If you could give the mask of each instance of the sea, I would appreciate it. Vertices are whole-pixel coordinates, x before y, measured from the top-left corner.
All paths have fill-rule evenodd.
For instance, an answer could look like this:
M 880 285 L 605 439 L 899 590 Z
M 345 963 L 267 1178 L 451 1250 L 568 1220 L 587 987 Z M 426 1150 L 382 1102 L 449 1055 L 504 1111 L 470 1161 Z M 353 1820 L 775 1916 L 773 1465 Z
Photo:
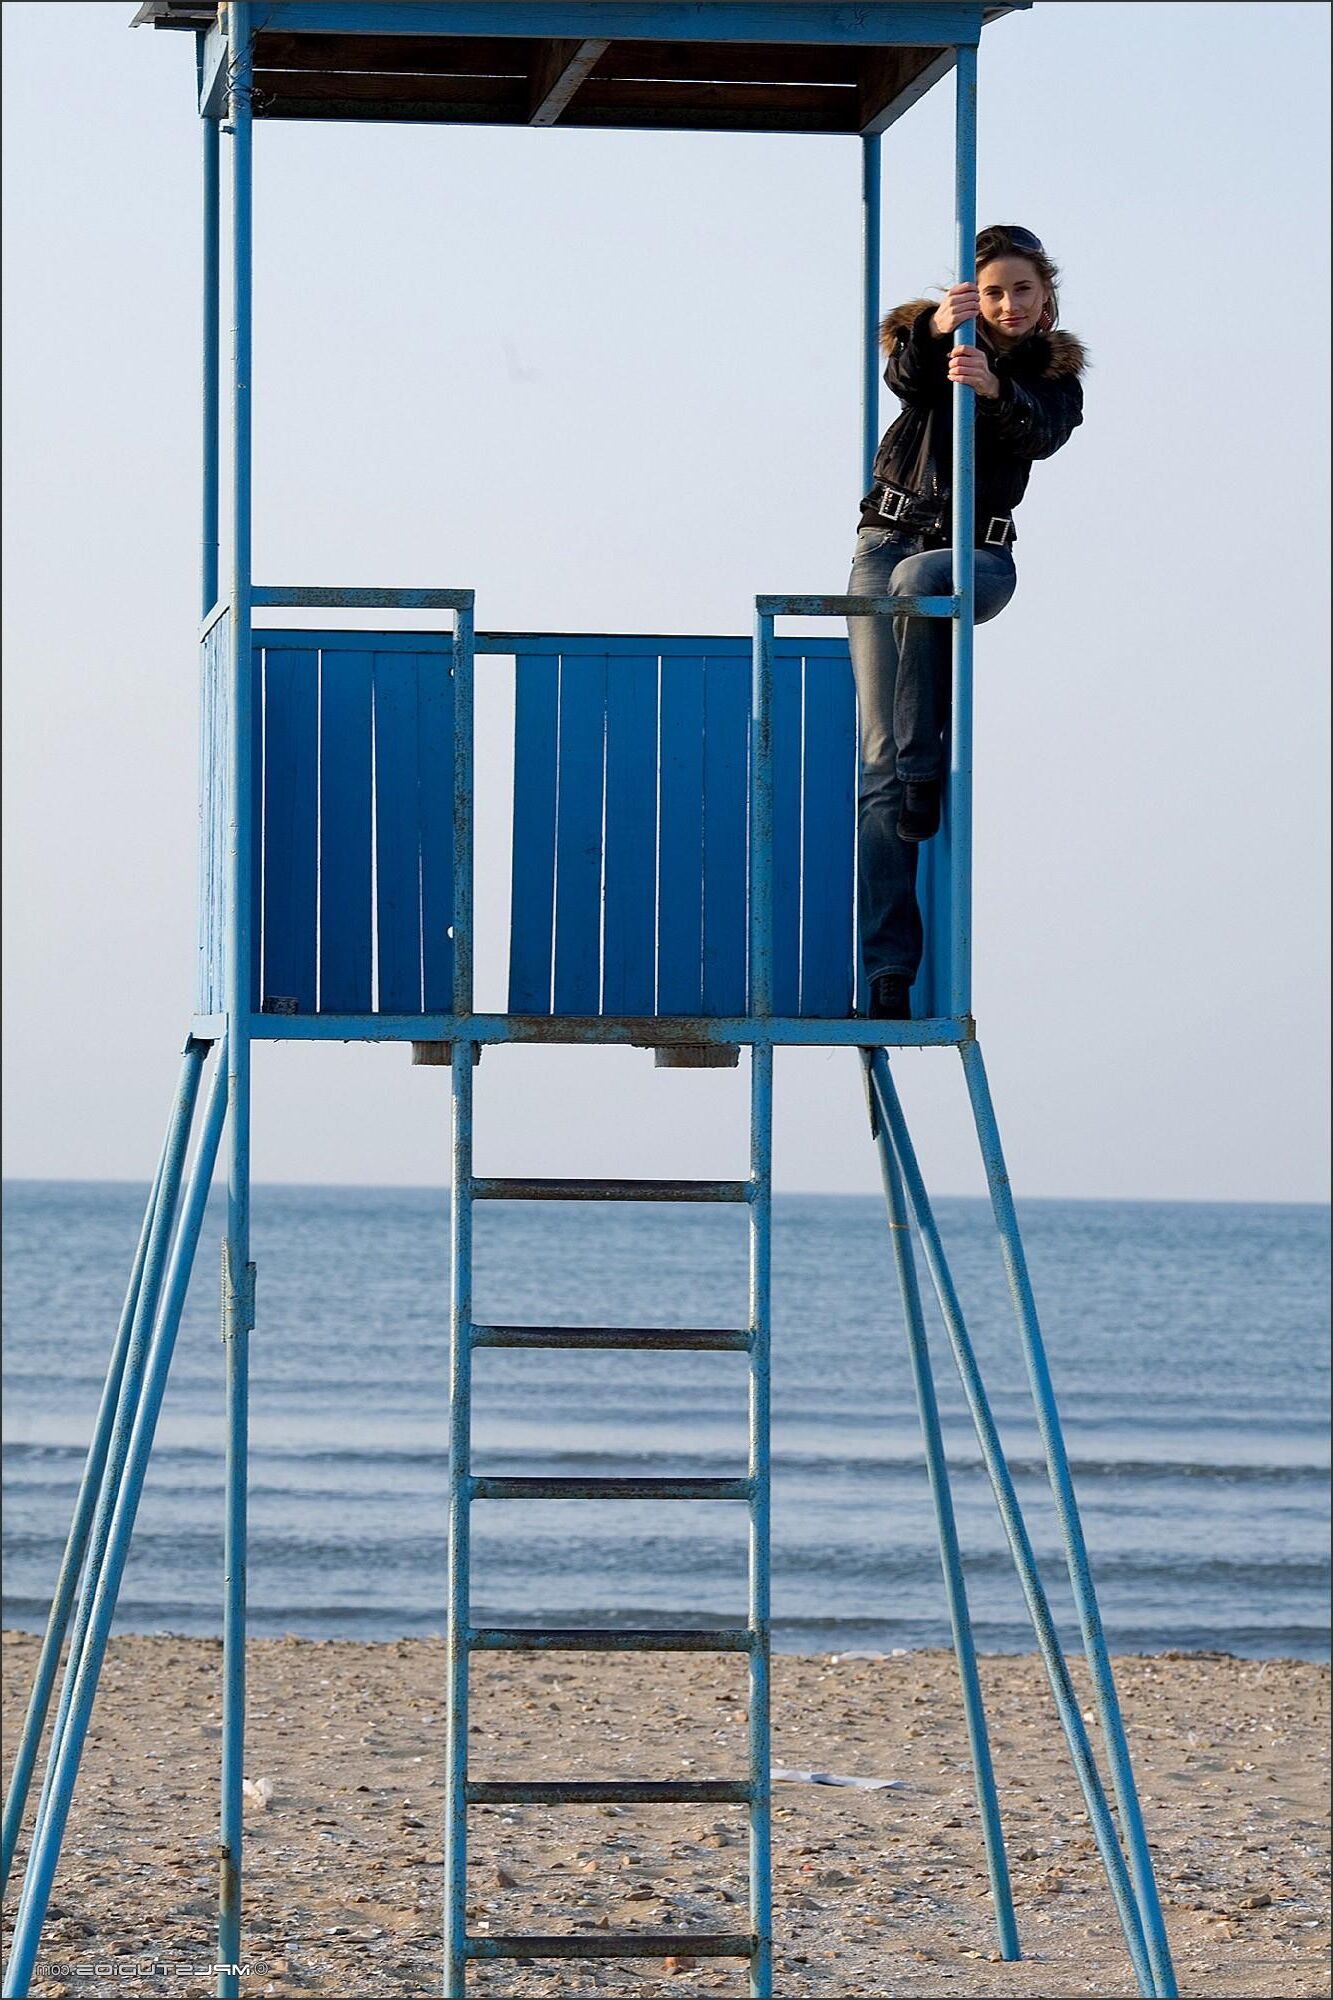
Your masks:
M 1113 1649 L 1328 1657 L 1328 1211 L 1325 1206 L 1032 1200 L 1019 1210 L 1106 1628 Z M 375 1640 L 442 1631 L 446 1596 L 448 1191 L 288 1185 L 254 1191 L 259 1320 L 252 1339 L 249 1612 L 254 1633 Z M 875 1197 L 775 1197 L 773 1323 L 773 1604 L 775 1645 L 790 1651 L 878 1653 L 949 1643 L 939 1555 L 884 1211 Z M 10 1182 L 5 1189 L 4 1623 L 41 1630 L 64 1545 L 146 1193 L 129 1184 Z M 724 1502 L 476 1502 L 473 1511 L 473 1619 L 482 1624 L 728 1624 L 744 1618 L 745 1508 Z M 475 1357 L 474 1470 L 485 1473 L 726 1475 L 744 1471 L 747 1423 L 744 1355 L 490 1350 Z M 475 1211 L 475 1317 L 505 1323 L 742 1326 L 747 1309 L 745 1214 L 718 1208 L 503 1203 Z M 222 1588 L 223 1355 L 217 1318 L 221 1200 L 213 1198 L 117 1608 L 120 1631 L 218 1634 Z M 1078 1638 L 1058 1531 L 990 1210 L 984 1200 L 939 1200 L 938 1217 L 1038 1556 L 1065 1639 Z M 922 1276 L 975 1636 L 983 1651 L 1030 1651 L 1033 1637 L 924 1269 Z

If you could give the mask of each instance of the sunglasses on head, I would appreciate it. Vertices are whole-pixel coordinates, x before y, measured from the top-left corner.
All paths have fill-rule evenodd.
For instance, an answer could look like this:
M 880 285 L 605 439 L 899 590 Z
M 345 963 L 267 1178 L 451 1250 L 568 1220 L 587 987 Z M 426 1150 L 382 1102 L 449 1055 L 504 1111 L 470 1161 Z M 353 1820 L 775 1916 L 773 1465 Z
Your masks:
M 1002 255 L 1008 250 L 1045 256 L 1044 246 L 1034 233 L 1020 226 L 996 225 L 981 232 L 976 241 L 976 256 L 978 263 L 984 262 L 988 256 Z

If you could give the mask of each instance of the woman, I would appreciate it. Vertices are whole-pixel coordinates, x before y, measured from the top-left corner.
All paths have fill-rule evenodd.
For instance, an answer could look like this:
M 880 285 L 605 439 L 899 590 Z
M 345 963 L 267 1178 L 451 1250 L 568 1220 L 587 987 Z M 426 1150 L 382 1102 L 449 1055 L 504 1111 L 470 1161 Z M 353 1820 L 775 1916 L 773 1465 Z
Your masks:
M 1032 460 L 1053 456 L 1082 420 L 1083 346 L 1070 334 L 1058 331 L 1057 269 L 1034 234 L 1017 226 L 989 227 L 976 240 L 977 283 L 950 287 L 941 303 L 917 300 L 890 312 L 880 326 L 887 381 L 904 408 L 881 442 L 863 507 L 848 592 L 854 595 L 950 595 L 953 590 L 950 494 L 953 384 L 963 383 L 976 391 L 975 618 L 980 623 L 1001 612 L 1015 590 L 1013 510 L 1025 493 Z M 952 620 L 862 617 L 849 620 L 850 644 L 860 710 L 859 899 L 861 937 L 873 1018 L 905 1020 L 922 950 L 922 926 L 915 893 L 918 846 L 938 831 L 950 718 Z M 977 345 L 953 346 L 954 329 L 972 318 L 979 324 Z

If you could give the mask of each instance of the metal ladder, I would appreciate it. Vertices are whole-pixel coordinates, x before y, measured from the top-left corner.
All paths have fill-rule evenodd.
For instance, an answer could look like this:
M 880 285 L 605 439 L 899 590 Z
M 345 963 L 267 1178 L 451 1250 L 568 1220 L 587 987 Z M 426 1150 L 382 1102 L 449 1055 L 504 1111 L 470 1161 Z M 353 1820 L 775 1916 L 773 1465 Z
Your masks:
M 448 1509 L 447 1725 L 445 1835 L 444 1991 L 449 2000 L 464 1994 L 469 1961 L 529 1958 L 604 1959 L 672 1955 L 748 1959 L 750 1995 L 766 2000 L 772 1991 L 770 1740 L 770 1325 L 772 1049 L 768 1043 L 751 1048 L 750 1176 L 736 1181 L 542 1180 L 480 1178 L 473 1173 L 473 1045 L 459 1042 L 452 1050 L 450 1473 Z M 709 1933 L 600 1932 L 565 1935 L 470 1935 L 465 1924 L 469 1805 L 555 1805 L 592 1803 L 744 1805 L 749 1815 L 749 1931 Z M 469 1665 L 473 1652 L 648 1651 L 742 1652 L 748 1659 L 748 1773 L 738 1779 L 523 1782 L 474 1782 L 468 1772 Z M 470 1509 L 476 1500 L 619 1499 L 744 1501 L 748 1510 L 748 1605 L 745 1625 L 721 1630 L 477 1628 L 470 1612 Z M 471 1356 L 483 1347 L 744 1352 L 748 1357 L 748 1464 L 743 1478 L 554 1478 L 478 1477 L 471 1471 Z M 745 1204 L 749 1214 L 749 1318 L 744 1328 L 550 1327 L 476 1324 L 472 1316 L 472 1207 L 479 1200 L 642 1201 Z

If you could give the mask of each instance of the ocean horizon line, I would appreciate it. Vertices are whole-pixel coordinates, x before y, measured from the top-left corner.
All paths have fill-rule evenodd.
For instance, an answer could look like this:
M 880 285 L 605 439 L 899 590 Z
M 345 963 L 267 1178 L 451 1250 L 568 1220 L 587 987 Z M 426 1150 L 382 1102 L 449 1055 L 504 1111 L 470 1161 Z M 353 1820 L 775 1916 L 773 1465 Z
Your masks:
M 1333 1214 L 1333 1198 L 1173 1196 L 1133 1195 L 1067 1195 L 1037 1194 L 1014 1191 L 1018 1204 L 1092 1207 L 1217 1208 L 1307 1210 Z M 265 1180 L 255 1178 L 252 1191 L 317 1191 L 322 1193 L 381 1194 L 390 1192 L 436 1196 L 450 1194 L 450 1182 L 426 1183 L 417 1181 Z M 0 1180 L 0 1190 L 26 1188 L 147 1189 L 152 1177 L 4 1175 Z M 775 1184 L 774 1198 L 866 1203 L 882 1209 L 884 1196 L 877 1190 L 855 1191 L 782 1187 Z M 989 1208 L 991 1199 L 986 1192 L 931 1191 L 931 1202 L 967 1202 Z M 219 1173 L 213 1178 L 213 1189 L 225 1186 L 225 1177 Z

